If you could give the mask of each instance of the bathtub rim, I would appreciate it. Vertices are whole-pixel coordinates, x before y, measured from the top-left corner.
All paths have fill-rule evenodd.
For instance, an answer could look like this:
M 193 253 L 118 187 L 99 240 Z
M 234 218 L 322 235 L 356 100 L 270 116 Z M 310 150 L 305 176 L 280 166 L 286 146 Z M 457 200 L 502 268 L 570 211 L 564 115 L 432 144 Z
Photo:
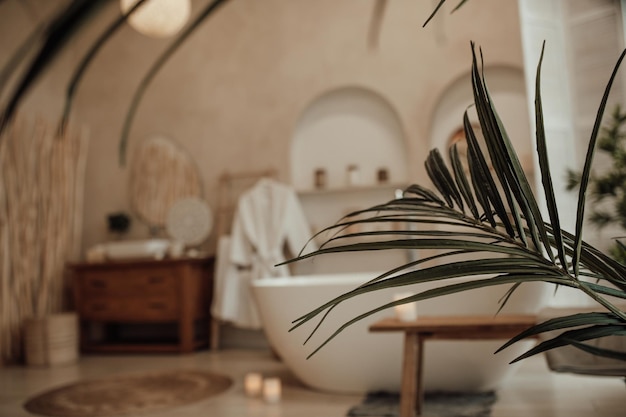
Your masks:
M 378 276 L 385 272 L 357 272 L 355 273 L 335 273 L 323 274 L 301 275 L 253 280 L 251 286 L 262 288 L 281 287 L 300 287 L 329 285 L 333 286 L 346 285 L 359 285 Z M 464 282 L 496 276 L 497 274 L 484 274 L 480 275 L 464 276 L 442 279 L 441 281 L 442 285 Z M 423 281 L 423 284 L 432 284 L 437 282 L 437 280 Z M 417 282 L 405 285 L 407 286 L 418 285 L 422 283 Z

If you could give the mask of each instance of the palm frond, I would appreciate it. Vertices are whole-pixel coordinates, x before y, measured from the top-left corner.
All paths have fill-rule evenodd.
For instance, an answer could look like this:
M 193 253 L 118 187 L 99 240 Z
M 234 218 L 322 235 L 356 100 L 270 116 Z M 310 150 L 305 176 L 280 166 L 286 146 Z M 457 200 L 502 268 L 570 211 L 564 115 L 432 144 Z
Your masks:
M 434 17 L 438 12 L 445 2 L 447 0 L 440 0 L 439 2 L 433 11 L 424 23 L 422 27 L 425 27 Z M 451 12 L 452 14 L 465 4 L 468 0 L 460 0 L 458 4 L 455 6 Z
M 508 341 L 496 351 L 496 353 L 501 351 L 515 343 L 526 338 L 535 336 L 545 332 L 560 330 L 581 326 L 600 325 L 622 325 L 624 323 L 609 313 L 599 312 L 591 312 L 589 313 L 579 313 L 551 319 L 534 326 L 519 334 Z
M 139 0 L 125 13 L 121 13 L 119 17 L 107 27 L 90 48 L 76 68 L 71 78 L 67 88 L 64 108 L 60 120 L 58 129 L 61 134 L 65 129 L 70 115 L 73 98 L 84 73 L 94 58 L 102 47 L 110 38 L 122 25 L 132 13 L 145 3 L 146 0 Z
M 543 109 L 540 91 L 541 69 L 545 48 L 545 41 L 543 42 L 541 53 L 536 73 L 535 96 L 535 107 L 536 129 L 537 150 L 543 187 L 545 193 L 546 201 L 556 247 L 561 264 L 563 268 L 567 269 L 567 263 L 560 222 L 554 189 L 550 171 L 543 116 Z
M 434 17 L 438 12 L 441 7 L 442 7 L 446 0 L 440 0 L 439 2 L 433 11 L 424 23 L 422 27 L 425 27 Z
M 591 167 L 595 151 L 595 145 L 601 125 L 602 117 L 604 113 L 608 99 L 610 91 L 620 66 L 626 54 L 626 50 L 624 50 L 619 57 L 607 84 L 597 113 L 593 129 L 591 135 L 587 151 L 584 165 L 580 182 L 577 210 L 575 236 L 575 251 L 572 263 L 574 266 L 576 276 L 578 275 L 580 267 L 579 261 L 582 242 L 582 231 L 586 198 L 586 192 L 589 181 L 591 171 Z
M 564 346 L 572 345 L 579 346 L 581 342 L 612 336 L 626 336 L 626 328 L 623 323 L 618 325 L 598 325 L 585 327 L 580 329 L 568 330 L 553 338 L 542 342 L 525 353 L 519 356 L 512 361 L 513 363 L 537 354 L 553 349 Z M 626 361 L 626 352 L 622 352 L 617 358 Z
M 49 25 L 43 30 L 42 35 L 45 39 L 11 94 L 7 103 L 0 114 L 0 134 L 7 127 L 22 100 L 30 88 L 62 49 L 68 41 L 94 14 L 107 1 L 103 0 L 73 0 L 63 10 L 59 12 Z
M 368 43 L 370 47 L 376 47 L 378 43 L 384 15 L 387 4 L 387 0 L 376 0 L 373 11 L 368 33 Z
M 568 344 L 593 355 L 596 356 L 618 360 L 624 360 L 626 353 L 621 351 L 617 351 L 612 349 L 601 348 L 597 346 L 593 346 L 588 344 L 569 339 Z M 611 336 L 618 336 L 617 332 Z M 622 333 L 619 335 L 623 336 L 626 334 Z M 620 373 L 619 376 L 623 376 Z
M 455 143 L 450 147 L 449 156 L 452 166 L 456 183 L 468 208 L 475 219 L 479 218 L 478 210 L 474 199 L 474 195 L 472 191 L 463 167 L 459 154 L 457 144 Z
M 26 57 L 29 51 L 35 47 L 37 43 L 41 41 L 41 34 L 43 33 L 44 25 L 40 23 L 16 49 L 0 72 L 0 94 L 2 94 L 6 85 L 13 74 Z
M 435 256 L 401 265 L 346 293 L 340 295 L 293 321 L 294 329 L 317 317 L 322 317 L 313 332 L 317 330 L 337 305 L 347 300 L 372 291 L 436 281 L 441 283 L 440 287 L 371 309 L 342 324 L 312 354 L 316 352 L 347 327 L 379 311 L 401 304 L 494 285 L 508 285 L 500 305 L 502 309 L 522 283 L 540 281 L 573 288 L 583 292 L 608 311 L 601 313 L 562 318 L 540 324 L 512 339 L 503 348 L 526 337 L 558 329 L 565 330 L 562 334 L 545 341 L 518 359 L 559 346 L 572 345 L 589 352 L 620 357 L 619 352 L 605 352 L 585 342 L 609 334 L 623 334 L 626 330 L 626 313 L 612 303 L 608 297 L 626 300 L 626 267 L 584 241 L 580 229 L 574 235 L 561 229 L 555 195 L 549 168 L 540 89 L 541 57 L 537 67 L 535 107 L 537 126 L 537 149 L 548 208 L 549 222 L 544 221 L 530 185 L 492 100 L 472 43 L 472 82 L 475 106 L 488 154 L 484 154 L 466 111 L 463 118 L 468 147 L 469 179 L 454 146 L 450 150 L 450 170 L 437 150 L 431 151 L 425 164 L 427 172 L 437 191 L 418 185 L 408 187 L 401 198 L 350 214 L 320 233 L 333 233 L 318 250 L 291 261 L 333 253 L 388 250 L 427 249 L 439 251 Z M 376 232 L 349 233 L 352 225 L 377 223 Z M 623 54 L 611 77 L 597 116 L 601 120 L 608 94 Z M 591 144 L 584 171 L 588 175 L 593 153 Z M 467 281 L 450 283 L 445 281 L 456 277 L 470 277 Z M 420 226 L 396 230 L 398 222 Z M 470 253 L 476 256 L 470 261 L 459 257 Z M 587 185 L 583 173 L 582 190 Z M 591 283 L 580 276 L 596 280 Z

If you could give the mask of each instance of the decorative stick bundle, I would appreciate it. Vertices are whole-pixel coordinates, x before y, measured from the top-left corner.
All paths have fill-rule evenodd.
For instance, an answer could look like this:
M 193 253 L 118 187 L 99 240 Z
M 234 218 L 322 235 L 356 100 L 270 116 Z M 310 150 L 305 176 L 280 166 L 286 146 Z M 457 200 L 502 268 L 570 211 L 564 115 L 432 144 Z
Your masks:
M 21 327 L 25 319 L 62 311 L 67 285 L 64 278 L 64 266 L 67 261 L 76 258 L 79 248 L 82 223 L 82 203 L 87 141 L 84 131 L 79 134 L 68 129 L 62 136 L 57 136 L 54 128 L 39 120 L 30 126 L 23 121 L 15 122 L 10 129 L 6 129 L 0 144 L 0 358 L 1 362 L 17 360 L 21 353 Z

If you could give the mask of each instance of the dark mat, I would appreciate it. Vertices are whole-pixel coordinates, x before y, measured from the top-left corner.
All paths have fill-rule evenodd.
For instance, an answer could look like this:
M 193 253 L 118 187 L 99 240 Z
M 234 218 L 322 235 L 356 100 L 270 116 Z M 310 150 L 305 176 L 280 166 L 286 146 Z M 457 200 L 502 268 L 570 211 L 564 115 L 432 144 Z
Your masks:
M 422 414 L 429 417 L 490 417 L 491 409 L 496 400 L 496 393 L 491 392 L 466 393 L 450 392 L 429 392 L 425 394 Z M 367 395 L 362 403 L 351 408 L 346 416 L 353 417 L 399 417 L 399 393 L 374 392 Z

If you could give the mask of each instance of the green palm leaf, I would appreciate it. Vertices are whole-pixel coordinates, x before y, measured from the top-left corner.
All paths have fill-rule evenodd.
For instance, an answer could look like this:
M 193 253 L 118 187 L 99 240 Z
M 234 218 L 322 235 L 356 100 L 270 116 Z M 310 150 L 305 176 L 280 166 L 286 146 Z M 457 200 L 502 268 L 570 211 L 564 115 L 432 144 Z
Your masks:
M 73 0 L 61 10 L 44 30 L 42 34 L 44 38 L 37 52 L 11 94 L 7 103 L 0 114 L 0 134 L 8 126 L 22 100 L 31 87 L 35 83 L 73 35 L 80 30 L 84 23 L 91 18 L 94 14 L 105 2 L 104 0 Z
M 423 25 L 424 28 L 434 17 L 443 5 L 444 4 L 446 0 L 440 0 L 439 2 L 431 14 L 427 19 Z M 461 0 L 455 7 L 452 11 L 453 13 L 457 10 L 467 2 L 469 0 Z
M 584 215 L 584 210 L 586 199 L 586 192 L 590 177 L 592 163 L 595 150 L 595 146 L 602 119 L 610 91 L 620 65 L 624 58 L 626 51 L 625 49 L 621 54 L 607 84 L 598 110 L 589 143 L 579 187 L 579 192 L 577 209 L 576 224 L 575 253 L 572 261 L 577 276 L 580 268 L 579 261 L 582 242 L 582 230 Z
M 78 86 L 85 72 L 101 48 L 122 25 L 132 13 L 133 13 L 147 0 L 139 0 L 125 13 L 121 13 L 119 17 L 114 22 L 110 24 L 94 43 L 85 55 L 75 70 L 69 83 L 67 89 L 64 107 L 59 124 L 59 133 L 65 130 L 71 110 L 72 102 Z
M 296 328 L 316 318 L 321 318 L 313 331 L 317 331 L 336 306 L 348 299 L 373 291 L 428 282 L 440 282 L 442 286 L 365 311 L 337 328 L 312 354 L 316 352 L 347 327 L 375 313 L 399 304 L 427 299 L 488 286 L 506 285 L 507 289 L 501 301 L 500 309 L 505 305 L 522 283 L 539 281 L 570 287 L 584 292 L 608 311 L 554 319 L 540 324 L 511 339 L 502 349 L 524 338 L 549 331 L 564 330 L 561 334 L 538 345 L 516 360 L 560 346 L 571 345 L 591 353 L 626 359 L 626 352 L 604 351 L 585 342 L 599 337 L 626 333 L 626 313 L 614 305 L 608 297 L 626 300 L 626 267 L 582 240 L 581 230 L 571 234 L 561 229 L 549 167 L 540 93 L 541 57 L 537 68 L 536 93 L 537 148 L 542 180 L 545 190 L 550 221 L 544 221 L 529 183 L 491 98 L 472 45 L 472 82 L 475 106 L 489 156 L 484 154 L 466 111 L 463 120 L 468 146 L 469 179 L 466 174 L 456 149 L 450 149 L 450 170 L 437 150 L 430 153 L 425 164 L 427 172 L 437 191 L 418 185 L 408 187 L 401 198 L 350 214 L 321 232 L 333 234 L 315 252 L 298 257 L 291 261 L 340 252 L 422 249 L 439 250 L 435 256 L 401 265 L 327 302 L 292 322 Z M 350 226 L 377 223 L 375 232 L 350 233 Z M 612 75 L 597 115 L 597 121 L 601 118 L 609 91 L 623 54 Z M 468 281 L 452 283 L 445 281 L 457 277 L 471 277 Z M 396 231 L 398 222 L 408 225 L 419 224 L 418 228 L 408 227 Z M 591 164 L 593 144 L 589 145 L 586 166 Z M 458 256 L 473 253 L 476 259 L 468 261 Z M 596 281 L 592 282 L 579 278 L 583 276 Z M 583 217 L 580 210 L 576 219 Z
M 543 110 L 540 92 L 540 85 L 541 65 L 543 61 L 545 46 L 545 42 L 543 43 L 539 63 L 536 74 L 535 103 L 536 131 L 539 164 L 542 177 L 542 183 L 544 188 L 548 210 L 550 218 L 559 258 L 562 266 L 567 269 L 567 264 L 561 231 L 560 223 L 554 190 L 550 173 L 543 117 Z
M 551 319 L 532 327 L 512 338 L 496 351 L 499 352 L 511 345 L 523 339 L 535 336 L 545 332 L 553 331 L 582 326 L 597 325 L 623 325 L 623 322 L 609 313 L 599 312 L 593 312 L 589 313 L 580 313 Z
M 623 323 L 618 325 L 598 325 L 585 327 L 580 329 L 570 330 L 563 333 L 551 339 L 544 341 L 528 351 L 514 359 L 511 363 L 516 362 L 534 355 L 540 353 L 563 346 L 573 345 L 577 347 L 582 346 L 580 342 L 611 336 L 626 336 L 626 328 Z M 622 351 L 620 355 L 616 353 L 616 358 L 626 361 L 626 353 Z
M 43 29 L 43 24 L 39 24 L 15 51 L 8 60 L 7 62 L 0 72 L 0 94 L 2 94 L 7 83 L 13 74 L 26 57 L 30 49 L 34 48 L 38 43 L 42 41 L 41 36 Z
M 624 352 L 593 346 L 570 339 L 568 340 L 568 344 L 593 355 L 612 359 L 619 360 L 624 360 Z M 617 371 L 616 375 L 623 376 L 621 372 Z M 621 335 L 623 336 L 626 334 L 622 333 Z
M 479 215 L 477 207 L 474 201 L 473 194 L 461 161 L 456 142 L 450 148 L 449 154 L 456 182 L 465 202 L 475 219 L 479 219 Z

